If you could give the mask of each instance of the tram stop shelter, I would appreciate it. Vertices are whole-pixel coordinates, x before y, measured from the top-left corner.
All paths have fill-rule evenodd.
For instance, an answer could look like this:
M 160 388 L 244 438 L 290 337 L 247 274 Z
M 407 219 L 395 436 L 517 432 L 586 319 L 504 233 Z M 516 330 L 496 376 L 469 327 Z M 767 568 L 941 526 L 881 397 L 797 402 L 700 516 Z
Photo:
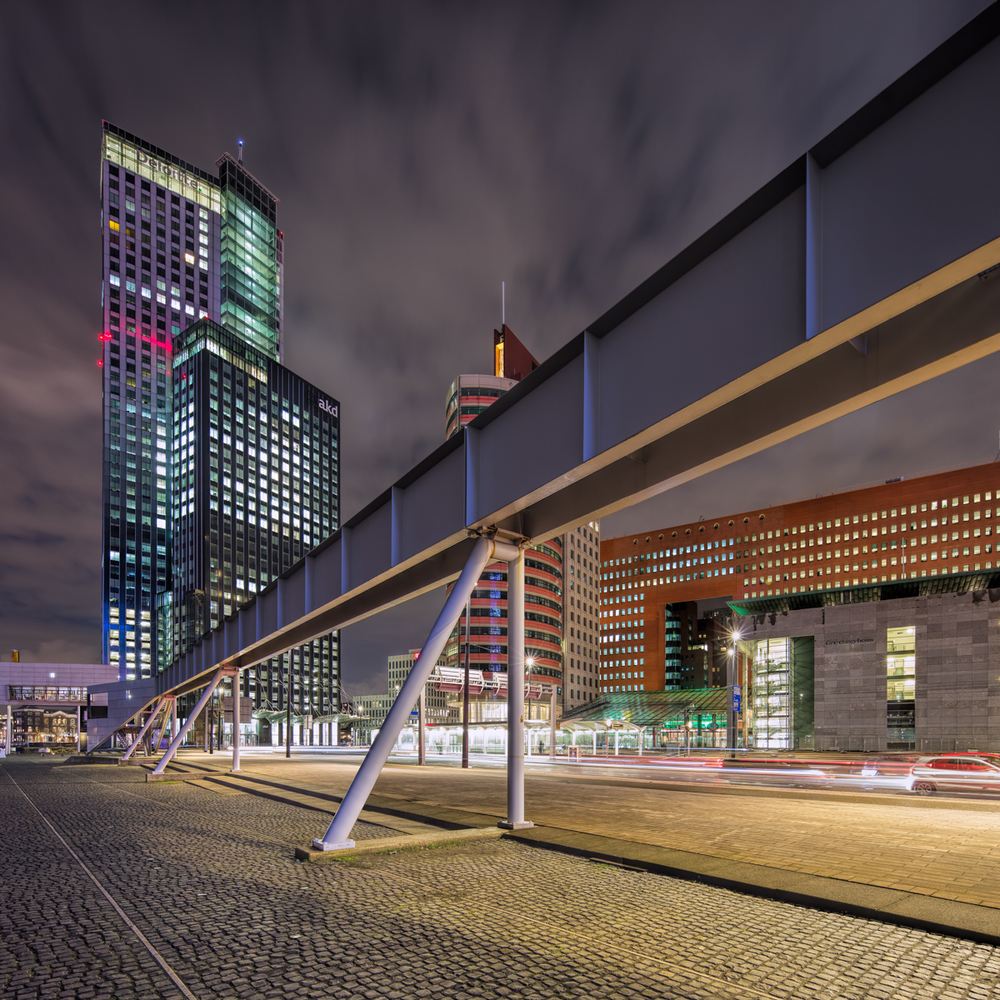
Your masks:
M 727 746 L 726 722 L 729 688 L 712 688 L 665 691 L 638 691 L 606 694 L 564 715 L 559 727 L 561 733 L 570 735 L 568 745 L 583 754 L 617 753 L 622 749 L 640 753 L 647 749 L 722 748 Z

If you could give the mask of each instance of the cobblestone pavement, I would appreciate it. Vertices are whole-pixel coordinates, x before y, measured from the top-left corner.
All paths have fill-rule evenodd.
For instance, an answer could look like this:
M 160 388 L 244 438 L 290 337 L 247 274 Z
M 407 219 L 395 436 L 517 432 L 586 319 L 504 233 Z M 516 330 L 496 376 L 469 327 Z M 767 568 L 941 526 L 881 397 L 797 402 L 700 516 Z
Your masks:
M 588 770 L 562 766 L 547 773 L 529 769 L 525 784 L 526 817 L 540 824 L 942 898 L 1000 909 L 1000 802 L 980 800 L 933 800 L 880 796 L 866 802 L 863 794 L 747 790 L 675 785 L 666 790 L 662 782 L 646 779 L 632 783 L 607 777 L 589 777 Z M 505 771 L 479 768 L 462 771 L 450 768 L 388 765 L 374 788 L 380 794 L 466 809 L 500 817 L 505 814 Z M 359 762 L 341 763 L 332 759 L 249 757 L 242 764 L 248 774 L 296 779 L 318 789 L 343 794 L 356 772 Z
M 772 902 L 497 841 L 379 855 L 320 865 L 294 863 L 287 845 L 314 834 L 317 814 L 260 798 L 179 784 L 146 784 L 138 769 L 11 760 L 0 765 L 0 861 L 0 996 L 5 1000 L 81 998 L 397 998 L 720 998 L 1000 998 L 1000 949 L 910 929 Z M 121 908 L 118 914 L 69 851 L 74 851 Z M 171 978 L 125 922 L 130 920 L 175 977 Z M 392 833 L 359 823 L 356 839 Z M 30 803 L 34 803 L 65 840 L 63 844 Z

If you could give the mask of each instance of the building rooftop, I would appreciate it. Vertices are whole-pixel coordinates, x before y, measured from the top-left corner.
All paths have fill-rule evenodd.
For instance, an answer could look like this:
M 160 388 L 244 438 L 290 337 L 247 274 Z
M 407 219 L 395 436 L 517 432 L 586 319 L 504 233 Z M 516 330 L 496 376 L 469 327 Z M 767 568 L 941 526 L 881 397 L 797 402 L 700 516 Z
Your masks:
M 959 573 L 893 581 L 828 590 L 780 594 L 772 596 L 728 601 L 730 608 L 741 617 L 806 609 L 855 604 L 949 593 L 966 593 L 972 591 L 990 591 L 990 601 L 1000 599 L 1000 568 L 978 572 Z

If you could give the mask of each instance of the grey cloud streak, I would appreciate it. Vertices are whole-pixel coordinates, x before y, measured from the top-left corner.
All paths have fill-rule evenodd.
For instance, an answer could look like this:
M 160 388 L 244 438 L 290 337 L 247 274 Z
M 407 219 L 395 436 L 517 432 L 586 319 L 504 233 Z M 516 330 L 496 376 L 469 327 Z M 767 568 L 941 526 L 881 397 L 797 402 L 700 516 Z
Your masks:
M 343 406 L 343 515 L 348 517 L 440 442 L 444 430 L 444 391 L 458 372 L 488 370 L 501 281 L 507 282 L 507 321 L 538 357 L 545 357 L 985 5 L 922 1 L 899 3 L 361 4 L 6 4 L 0 16 L 4 188 L 1 287 L 5 307 L 0 352 L 4 489 L 0 585 L 0 650 L 17 645 L 33 656 L 90 660 L 98 651 L 100 516 L 99 258 L 97 167 L 102 116 L 207 169 L 242 136 L 249 168 L 280 197 L 279 219 L 286 236 L 285 363 L 340 399 Z M 989 461 L 998 417 L 987 399 L 971 405 L 952 377 L 741 464 L 734 477 L 719 474 L 609 520 L 609 532 L 837 487 L 951 463 L 958 452 Z M 348 630 L 348 683 L 373 684 L 387 653 L 419 644 L 433 600 Z M 985 389 L 994 383 L 992 362 L 983 362 L 972 378 Z M 930 407 L 955 414 L 956 391 L 963 400 L 962 419 L 933 420 Z M 921 448 L 893 433 L 900 421 L 918 432 Z

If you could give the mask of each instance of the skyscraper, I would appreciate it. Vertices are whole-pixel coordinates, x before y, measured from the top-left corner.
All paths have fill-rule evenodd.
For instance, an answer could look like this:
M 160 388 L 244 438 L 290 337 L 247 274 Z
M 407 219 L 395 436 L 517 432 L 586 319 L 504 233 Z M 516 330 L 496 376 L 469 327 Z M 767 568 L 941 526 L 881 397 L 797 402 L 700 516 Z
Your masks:
M 220 314 L 221 189 L 217 178 L 105 122 L 102 136 L 103 324 L 103 581 L 103 660 L 119 666 L 122 679 L 151 676 L 156 670 L 155 596 L 168 587 L 170 567 L 169 485 L 171 337 L 201 316 Z
M 173 657 L 182 653 L 339 526 L 339 403 L 251 344 L 206 318 L 191 326 L 173 342 L 173 585 L 171 599 L 161 601 L 161 631 L 171 633 Z M 292 710 L 302 725 L 309 716 L 318 725 L 334 721 L 338 703 L 338 635 L 334 633 L 286 653 L 282 664 L 275 660 L 244 671 L 244 691 L 266 721 L 270 712 L 285 712 L 285 671 L 287 667 Z M 260 737 L 270 743 L 270 726 L 261 726 Z
M 561 685 L 566 659 L 564 577 L 564 537 L 558 536 L 527 549 L 525 559 L 525 625 L 526 678 L 536 683 Z M 536 367 L 538 363 L 505 323 L 500 330 L 494 330 L 494 375 L 460 375 L 451 383 L 446 400 L 446 438 L 456 434 Z M 468 655 L 471 669 L 506 672 L 507 666 L 507 567 L 505 563 L 496 563 L 486 567 L 471 597 Z M 445 649 L 445 661 L 448 666 L 463 666 L 466 653 L 466 616 L 464 612 Z M 547 717 L 549 702 L 526 706 L 529 716 Z
M 103 647 L 105 661 L 119 666 L 122 679 L 151 676 L 273 576 L 338 527 L 336 433 L 317 439 L 331 448 L 317 464 L 293 453 L 295 438 L 317 438 L 302 431 L 308 417 L 296 393 L 320 392 L 281 367 L 283 236 L 276 223 L 277 199 L 230 154 L 220 157 L 215 176 L 105 121 L 102 140 L 104 472 Z M 270 375 L 268 398 L 256 392 L 257 416 L 248 416 L 249 382 L 240 384 L 244 395 L 219 398 L 217 415 L 232 441 L 254 439 L 260 453 L 289 452 L 273 491 L 254 491 L 287 504 L 276 524 L 290 532 L 264 535 L 259 524 L 254 544 L 242 537 L 243 576 L 211 577 L 226 570 L 222 554 L 213 568 L 212 547 L 237 552 L 234 526 L 202 524 L 213 538 L 202 552 L 183 548 L 178 585 L 172 581 L 173 530 L 188 538 L 194 506 L 234 518 L 236 482 L 249 500 L 250 457 L 238 472 L 230 443 L 194 430 L 191 392 L 179 393 L 177 411 L 172 411 L 172 374 L 179 337 L 203 319 L 212 321 L 184 343 L 188 359 L 202 350 L 227 361 L 230 387 L 241 380 L 247 366 Z M 323 640 L 325 670 L 336 680 L 336 635 Z M 220 445 L 232 470 L 213 473 Z M 327 502 L 314 512 L 311 504 L 320 486 Z M 183 445 L 173 439 L 173 427 L 185 426 Z M 340 412 L 335 401 L 323 417 Z M 301 460 L 308 462 L 310 474 L 301 474 Z M 174 473 L 174 454 L 183 465 Z

